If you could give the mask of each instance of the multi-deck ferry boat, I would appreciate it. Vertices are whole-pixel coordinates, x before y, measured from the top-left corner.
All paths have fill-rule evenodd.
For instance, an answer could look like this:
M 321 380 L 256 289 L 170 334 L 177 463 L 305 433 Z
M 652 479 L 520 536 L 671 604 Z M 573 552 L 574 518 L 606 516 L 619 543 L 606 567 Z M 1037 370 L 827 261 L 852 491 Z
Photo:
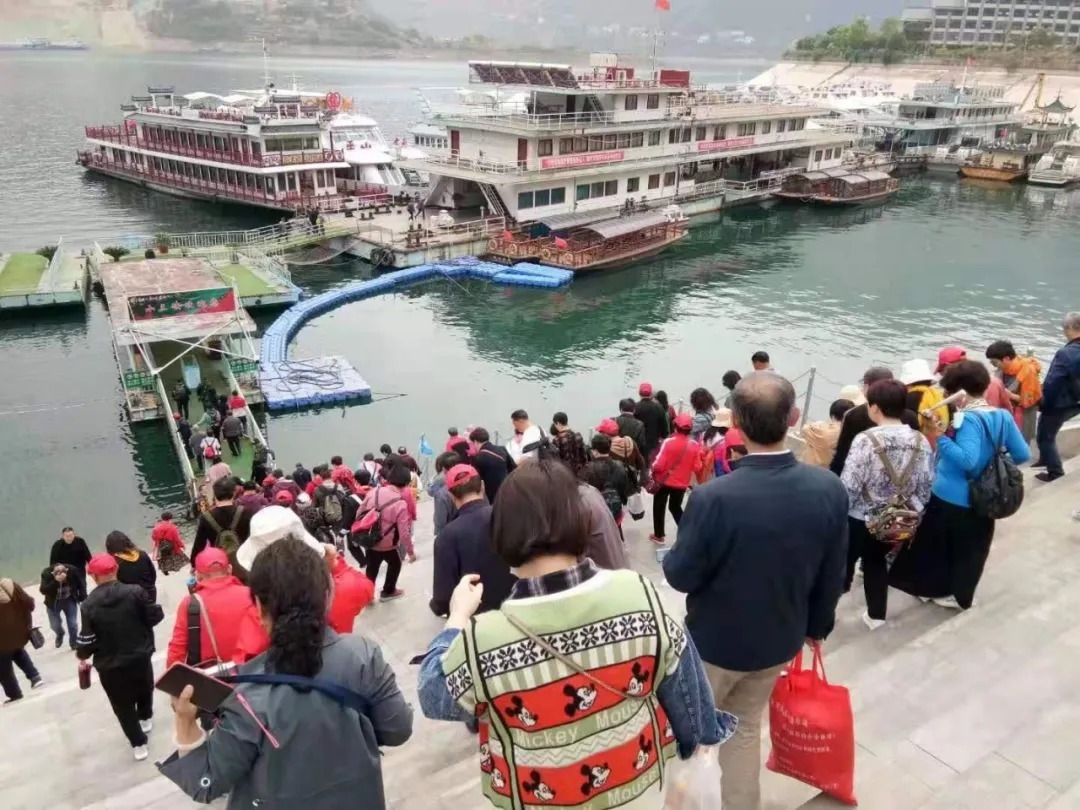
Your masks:
M 290 211 L 300 208 L 333 211 L 354 209 L 409 189 L 414 185 L 393 166 L 391 151 L 373 119 L 349 114 L 349 102 L 337 93 L 315 93 L 277 89 L 270 83 L 262 93 L 247 91 L 224 96 L 201 91 L 180 95 L 171 87 L 149 87 L 146 96 L 137 96 L 121 106 L 125 116 L 119 125 L 86 127 L 87 149 L 79 152 L 77 162 L 90 171 L 133 182 L 171 195 Z
M 741 197 L 766 200 L 787 173 L 839 166 L 850 134 L 807 128 L 807 122 L 826 113 L 821 107 L 780 103 L 694 85 L 689 71 L 658 69 L 642 74 L 612 54 L 593 54 L 588 69 L 538 63 L 470 61 L 470 83 L 506 97 L 523 94 L 522 106 L 461 104 L 433 110 L 428 123 L 446 128 L 448 149 L 403 164 L 429 173 L 433 181 L 427 204 L 453 211 L 505 217 L 511 225 L 488 245 L 490 255 L 508 260 L 535 259 L 576 270 L 606 267 L 649 255 L 684 237 L 687 225 L 700 220 L 716 221 L 721 206 Z

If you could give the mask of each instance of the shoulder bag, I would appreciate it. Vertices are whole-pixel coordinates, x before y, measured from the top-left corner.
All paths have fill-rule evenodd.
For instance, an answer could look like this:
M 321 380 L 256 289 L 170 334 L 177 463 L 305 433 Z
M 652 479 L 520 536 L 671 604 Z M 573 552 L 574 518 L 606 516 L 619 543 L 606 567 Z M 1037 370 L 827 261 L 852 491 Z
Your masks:
M 1024 486 L 1023 475 L 1006 450 L 1004 436 L 1006 426 L 1003 421 L 1000 439 L 995 442 L 987 416 L 969 412 L 966 418 L 975 418 L 993 445 L 990 461 L 978 476 L 969 477 L 969 491 L 972 510 L 981 517 L 996 520 L 1013 516 L 1020 508 L 1024 499 Z
M 656 495 L 660 490 L 665 485 L 666 481 L 683 460 L 688 452 L 692 443 L 688 438 L 686 443 L 682 451 L 674 464 L 661 478 L 651 477 L 646 483 L 644 488 L 649 494 Z

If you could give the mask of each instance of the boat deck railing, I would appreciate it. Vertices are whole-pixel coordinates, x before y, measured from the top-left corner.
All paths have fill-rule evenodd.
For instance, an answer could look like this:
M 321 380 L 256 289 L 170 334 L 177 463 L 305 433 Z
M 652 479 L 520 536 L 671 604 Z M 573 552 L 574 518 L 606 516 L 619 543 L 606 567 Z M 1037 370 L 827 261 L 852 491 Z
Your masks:
M 227 266 L 233 264 L 239 264 L 265 276 L 267 281 L 271 283 L 275 281 L 286 287 L 293 287 L 290 271 L 285 262 L 267 255 L 255 245 L 249 245 L 243 248 L 220 247 L 200 250 L 198 255 L 216 265 Z
M 613 111 L 594 111 L 570 113 L 530 113 L 502 110 L 492 107 L 478 108 L 471 106 L 435 108 L 434 117 L 440 120 L 480 123 L 490 123 L 537 130 L 557 130 L 568 129 L 577 130 L 587 127 L 614 123 L 615 117 Z

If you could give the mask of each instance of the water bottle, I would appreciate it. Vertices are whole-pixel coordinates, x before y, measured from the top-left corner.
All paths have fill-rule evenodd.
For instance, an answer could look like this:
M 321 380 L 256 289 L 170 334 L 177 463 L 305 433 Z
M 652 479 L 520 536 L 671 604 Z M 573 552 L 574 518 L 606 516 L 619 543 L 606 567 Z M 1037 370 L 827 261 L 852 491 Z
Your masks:
M 85 690 L 89 689 L 91 686 L 91 664 L 87 661 L 80 661 L 78 665 L 78 678 L 80 689 Z

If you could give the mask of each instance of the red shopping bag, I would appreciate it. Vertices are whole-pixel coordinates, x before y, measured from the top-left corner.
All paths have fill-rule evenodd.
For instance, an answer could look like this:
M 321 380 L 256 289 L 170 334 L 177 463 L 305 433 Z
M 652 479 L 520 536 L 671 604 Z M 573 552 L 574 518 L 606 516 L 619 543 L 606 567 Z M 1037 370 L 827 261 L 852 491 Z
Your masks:
M 780 675 L 773 690 L 769 706 L 771 749 L 767 766 L 772 771 L 786 775 L 808 784 L 847 804 L 857 804 L 854 792 L 854 741 L 853 718 L 849 693 L 846 688 L 829 684 L 825 676 L 820 645 L 815 643 L 812 669 L 803 669 L 801 650 L 788 671 Z

